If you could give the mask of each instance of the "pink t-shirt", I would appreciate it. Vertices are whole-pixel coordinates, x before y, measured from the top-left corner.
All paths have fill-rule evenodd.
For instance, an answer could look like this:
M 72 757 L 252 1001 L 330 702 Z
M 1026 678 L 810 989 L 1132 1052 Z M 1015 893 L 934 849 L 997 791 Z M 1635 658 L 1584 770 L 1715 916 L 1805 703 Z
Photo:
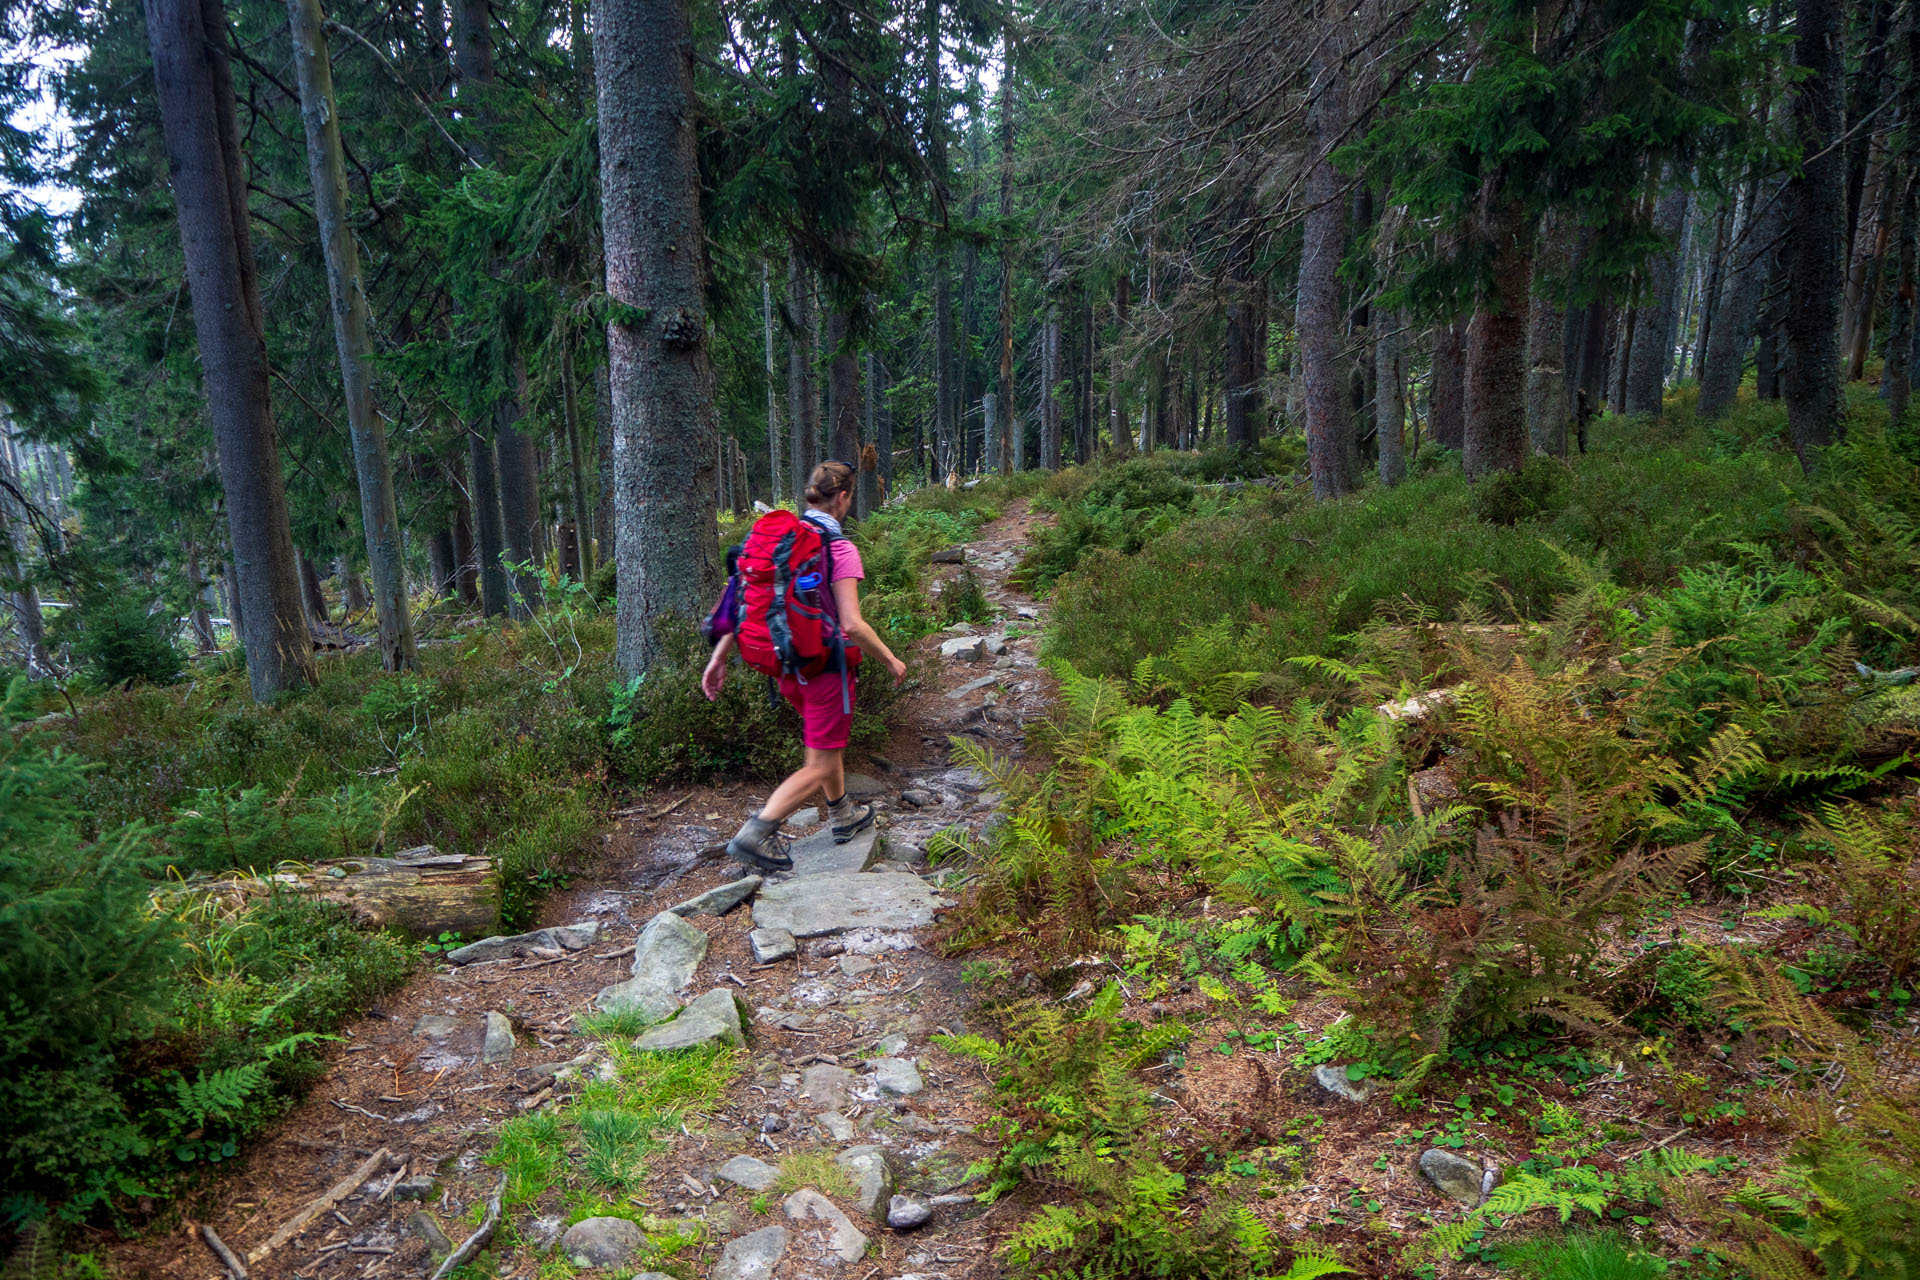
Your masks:
M 864 580 L 863 562 L 858 547 L 849 539 L 835 540 L 832 546 L 833 563 L 829 581 L 835 582 L 846 579 Z

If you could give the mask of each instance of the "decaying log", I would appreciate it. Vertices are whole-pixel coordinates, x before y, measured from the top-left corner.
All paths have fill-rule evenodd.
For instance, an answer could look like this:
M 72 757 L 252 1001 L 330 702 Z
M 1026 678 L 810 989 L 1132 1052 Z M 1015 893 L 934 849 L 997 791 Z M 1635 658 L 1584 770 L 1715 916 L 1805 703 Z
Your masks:
M 285 864 L 263 877 L 238 876 L 212 881 L 192 881 L 163 889 L 162 894 L 213 894 L 237 908 L 274 892 L 303 894 L 342 905 L 361 927 L 392 928 L 416 938 L 430 938 L 445 932 L 474 937 L 490 935 L 498 929 L 500 890 L 488 857 L 441 853 L 431 846 L 422 846 L 387 857 L 348 858 L 309 864 Z

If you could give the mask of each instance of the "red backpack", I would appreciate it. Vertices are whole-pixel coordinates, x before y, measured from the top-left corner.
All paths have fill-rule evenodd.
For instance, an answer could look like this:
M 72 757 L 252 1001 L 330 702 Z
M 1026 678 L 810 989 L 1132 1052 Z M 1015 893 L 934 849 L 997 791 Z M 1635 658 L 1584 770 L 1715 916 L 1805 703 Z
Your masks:
M 727 621 L 718 617 L 732 600 L 731 625 L 743 662 L 773 679 L 790 674 L 804 681 L 830 672 L 841 675 L 843 706 L 851 707 L 845 678 L 863 659 L 859 647 L 848 643 L 839 625 L 830 589 L 834 543 L 840 536 L 784 508 L 759 517 L 735 555 L 735 573 L 708 627 L 721 631 Z

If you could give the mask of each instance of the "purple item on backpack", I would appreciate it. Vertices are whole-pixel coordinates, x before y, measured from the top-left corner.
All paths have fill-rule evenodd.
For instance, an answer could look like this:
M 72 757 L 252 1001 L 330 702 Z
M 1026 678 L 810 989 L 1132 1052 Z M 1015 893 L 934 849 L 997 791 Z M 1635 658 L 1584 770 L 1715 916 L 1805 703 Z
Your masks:
M 740 608 L 740 581 L 736 569 L 737 547 L 727 552 L 728 581 L 722 595 L 707 618 L 701 625 L 701 634 L 710 646 L 717 644 L 723 637 L 735 631 Z

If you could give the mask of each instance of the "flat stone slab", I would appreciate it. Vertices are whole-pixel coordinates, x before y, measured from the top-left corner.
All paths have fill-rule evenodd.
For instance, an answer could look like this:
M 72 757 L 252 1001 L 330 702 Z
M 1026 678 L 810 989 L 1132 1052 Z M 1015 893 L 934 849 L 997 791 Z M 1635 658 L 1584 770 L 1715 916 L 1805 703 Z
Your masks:
M 869 927 L 893 930 L 923 928 L 932 924 L 939 901 L 934 891 L 916 875 L 885 873 L 832 873 L 799 877 L 763 887 L 754 901 L 753 916 L 756 927 L 785 929 L 797 938 L 816 937 Z
M 454 1033 L 459 1027 L 460 1019 L 454 1015 L 422 1014 L 412 1029 L 412 1034 L 430 1039 L 443 1039 Z
M 668 912 L 678 916 L 703 915 L 722 916 L 743 902 L 759 888 L 763 881 L 761 876 L 751 875 L 713 888 L 693 898 L 668 908 Z
M 813 1105 L 825 1111 L 840 1112 L 848 1105 L 849 1091 L 855 1080 L 853 1073 L 843 1068 L 827 1064 L 817 1064 L 805 1069 L 802 1075 L 801 1086 L 802 1095 L 810 1099 Z
M 883 1093 L 899 1097 L 911 1096 L 924 1090 L 924 1082 L 915 1064 L 910 1060 L 902 1058 L 880 1058 L 873 1062 L 873 1081 Z
M 813 1188 L 802 1188 L 788 1197 L 783 1205 L 788 1218 L 797 1223 L 813 1221 L 825 1223 L 829 1229 L 828 1249 L 844 1263 L 855 1263 L 866 1253 L 868 1239 L 833 1202 Z
M 598 939 L 600 924 L 596 921 L 586 921 L 563 926 L 550 927 L 516 935 L 489 937 L 446 952 L 443 958 L 452 964 L 459 965 L 525 956 L 535 950 L 578 951 L 594 944 Z
M 708 992 L 688 1004 L 672 1021 L 650 1028 L 634 1041 L 634 1049 L 646 1051 L 666 1051 L 712 1044 L 726 1044 L 744 1048 L 745 1038 L 738 1004 L 730 989 L 720 988 Z
M 594 1006 L 605 1011 L 632 1006 L 652 1018 L 664 1018 L 680 1005 L 678 993 L 690 982 L 708 947 L 708 935 L 669 910 L 653 917 L 641 931 L 636 941 L 631 979 L 602 989 L 594 998 Z
M 728 1241 L 710 1274 L 712 1280 L 770 1280 L 776 1267 L 786 1250 L 790 1238 L 787 1229 L 777 1226 L 771 1226 Z
M 752 1156 L 740 1155 L 728 1160 L 716 1170 L 716 1177 L 755 1192 L 762 1192 L 772 1189 L 778 1182 L 779 1174 L 776 1168 Z
M 789 848 L 794 864 L 793 876 L 811 876 L 864 870 L 873 859 L 879 833 L 877 827 L 871 826 L 844 845 L 835 844 L 830 827 L 794 840 Z
M 981 690 L 1000 684 L 1003 678 L 999 675 L 988 675 L 971 680 L 943 695 L 949 699 L 959 700 Z
M 756 928 L 749 932 L 749 941 L 754 962 L 758 964 L 768 964 L 792 957 L 797 953 L 797 943 L 792 933 L 783 929 Z

